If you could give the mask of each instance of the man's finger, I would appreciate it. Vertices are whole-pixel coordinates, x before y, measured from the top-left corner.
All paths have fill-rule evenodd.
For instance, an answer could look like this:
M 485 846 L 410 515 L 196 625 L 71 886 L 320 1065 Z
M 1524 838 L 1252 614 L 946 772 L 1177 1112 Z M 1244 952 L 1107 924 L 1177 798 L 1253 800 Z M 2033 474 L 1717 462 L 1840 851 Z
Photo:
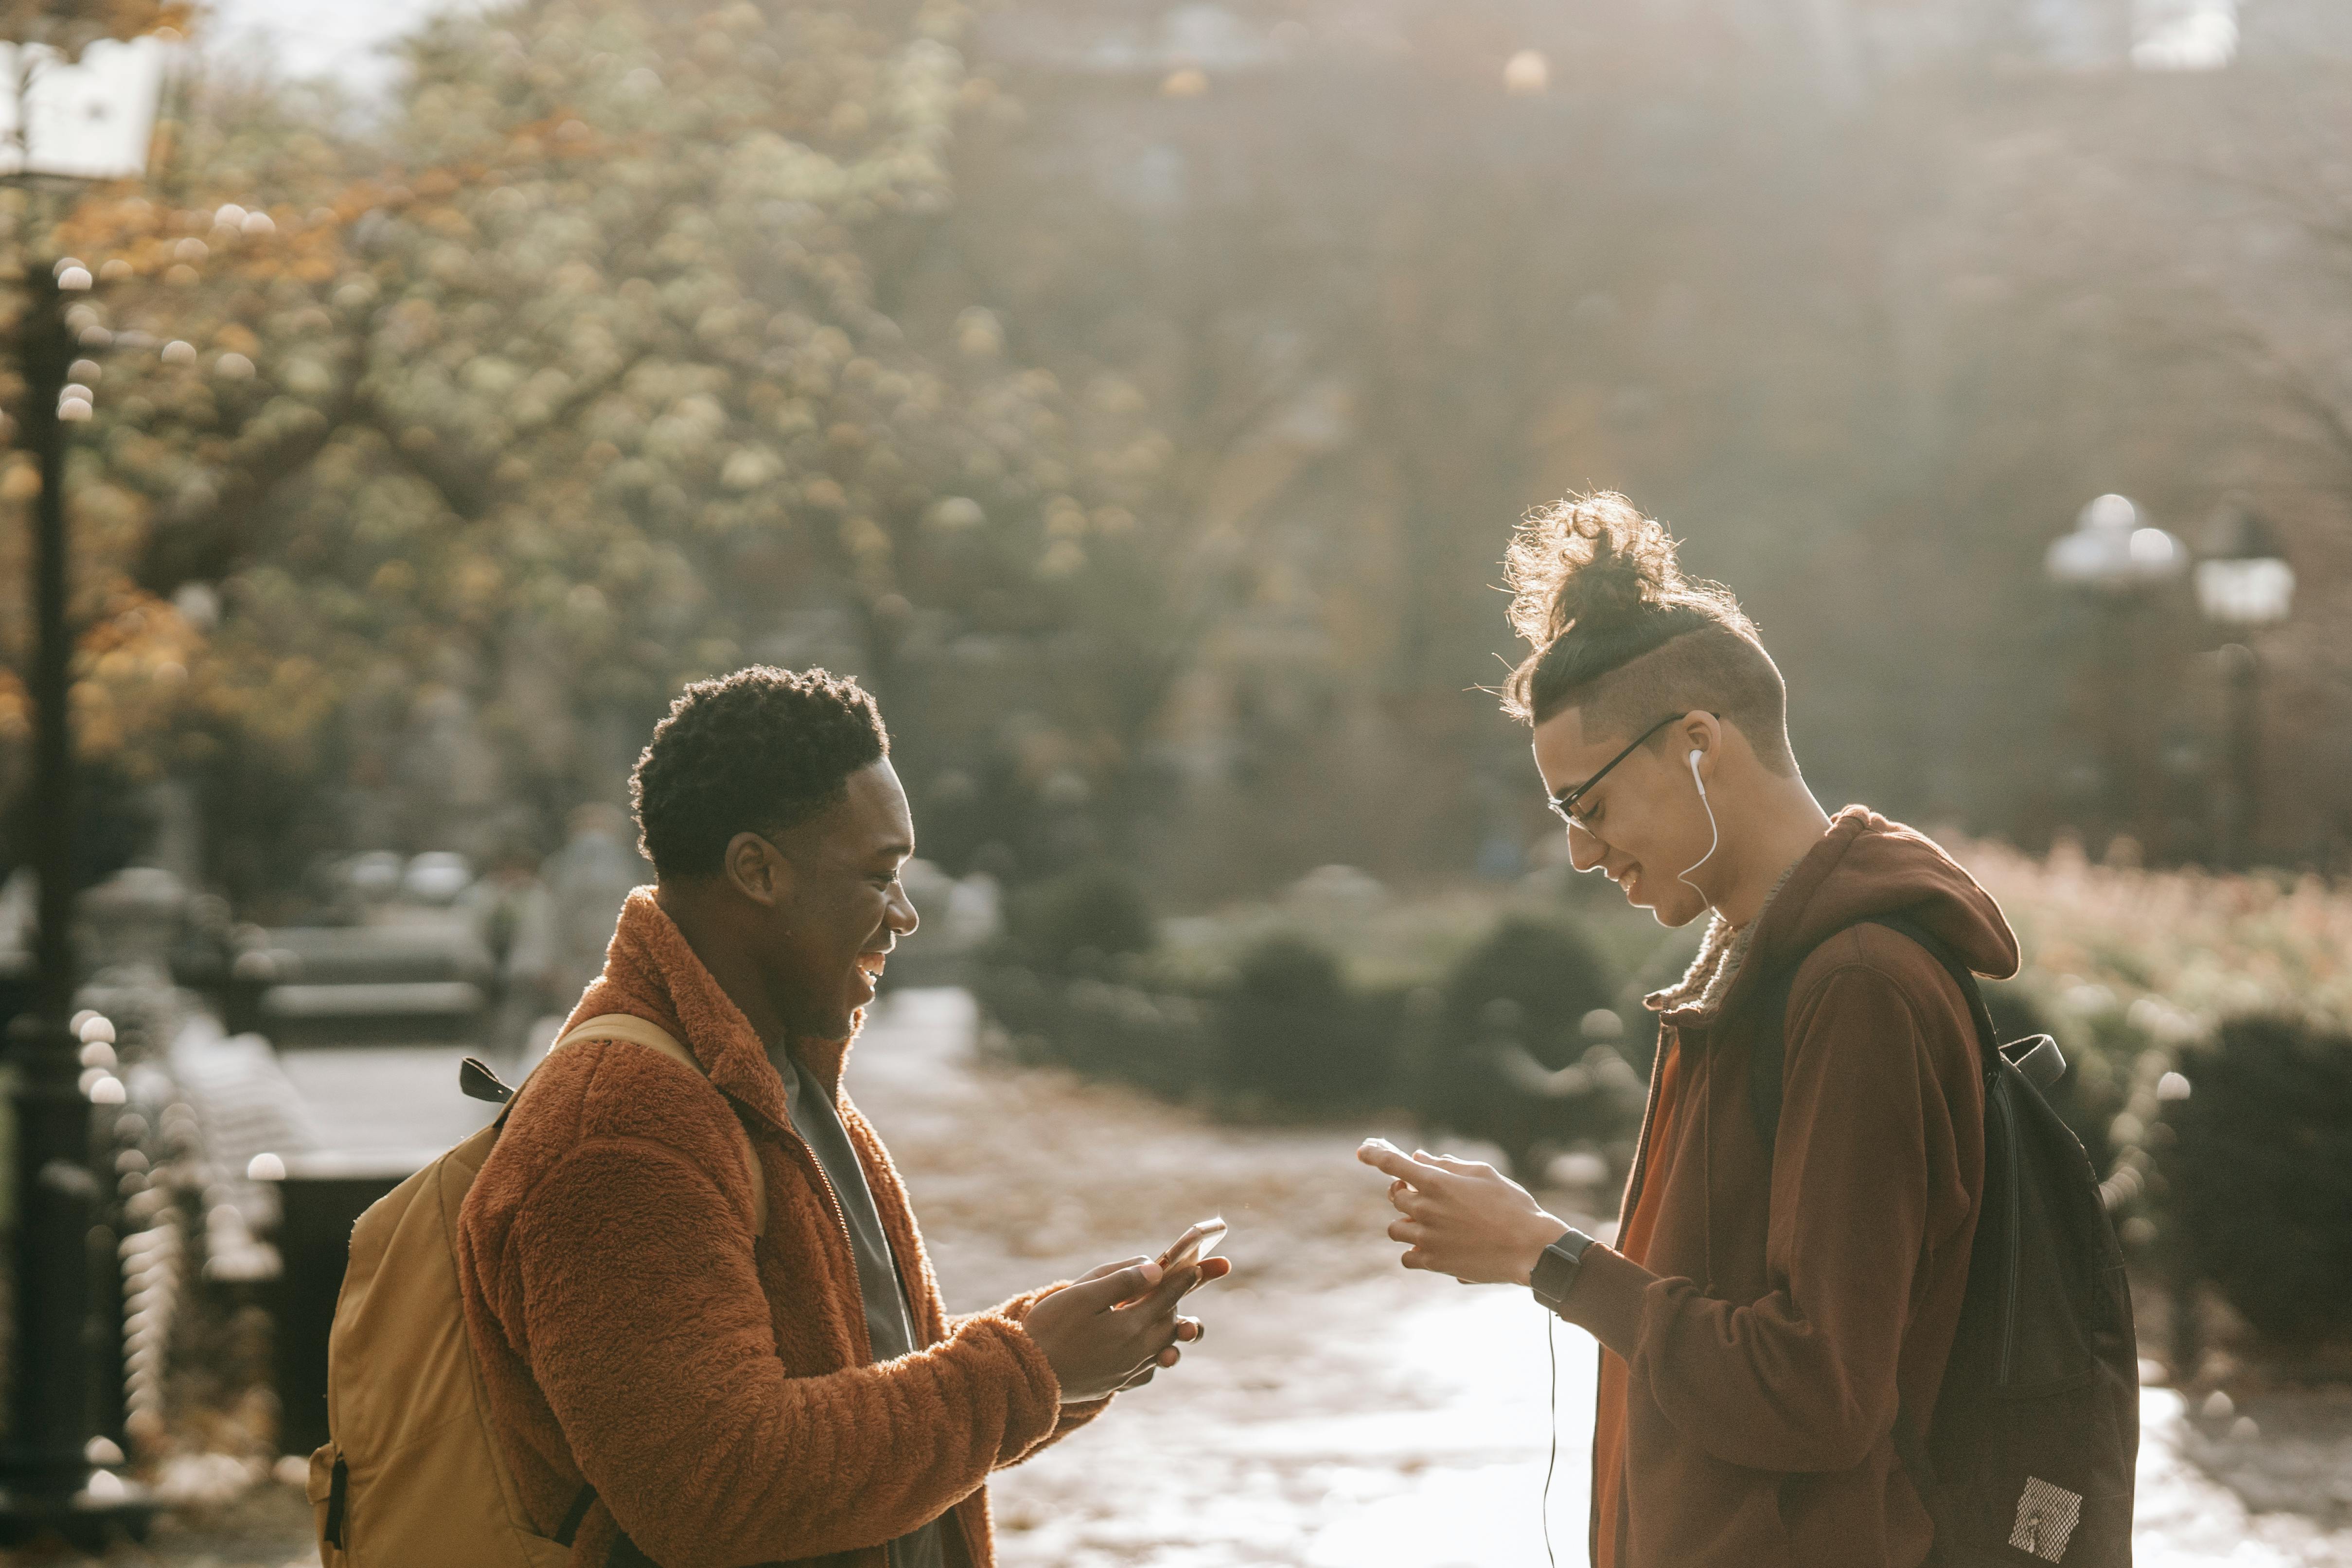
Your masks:
M 1409 1218 L 1421 1218 L 1423 1207 L 1426 1202 L 1426 1196 L 1402 1181 L 1392 1184 L 1389 1196 L 1392 1207 Z
M 1180 1317 L 1177 1322 L 1177 1337 L 1180 1342 L 1197 1344 L 1205 1335 L 1205 1325 L 1201 1320 L 1188 1317 Z
M 1230 1260 L 1223 1257 L 1212 1257 L 1202 1260 L 1199 1266 L 1199 1277 L 1187 1291 L 1197 1289 L 1202 1285 L 1225 1277 L 1233 1271 L 1234 1266 Z
M 1181 1350 L 1173 1343 L 1160 1352 L 1156 1359 L 1156 1365 L 1160 1368 L 1171 1368 L 1178 1364 L 1181 1358 Z
M 1203 1272 L 1202 1265 L 1192 1264 L 1169 1271 L 1155 1288 L 1136 1299 L 1124 1300 L 1121 1310 L 1152 1314 L 1164 1313 L 1172 1316 L 1175 1302 L 1201 1282 Z
M 1465 1160 L 1447 1155 L 1433 1154 L 1426 1151 L 1416 1151 L 1413 1158 L 1457 1175 L 1483 1175 L 1492 1173 L 1494 1168 L 1487 1163 Z
M 1425 1259 L 1417 1248 L 1408 1249 L 1401 1255 L 1400 1261 L 1402 1266 L 1407 1269 L 1417 1270 L 1426 1269 L 1427 1265 Z
M 1130 1258 L 1102 1264 L 1077 1278 L 1073 1283 L 1082 1284 L 1098 1280 L 1121 1270 L 1134 1267 L 1150 1260 L 1147 1255 L 1138 1255 Z
M 1401 1180 L 1417 1184 L 1435 1174 L 1442 1174 L 1438 1166 L 1416 1161 L 1393 1145 L 1378 1139 L 1366 1141 L 1357 1151 L 1358 1160 Z
M 1425 1239 L 1426 1232 L 1425 1228 L 1414 1219 L 1403 1218 L 1392 1223 L 1387 1232 L 1390 1239 L 1410 1245 L 1416 1245 Z
M 1156 1261 L 1149 1260 L 1097 1273 L 1066 1288 L 1065 1293 L 1079 1296 L 1093 1311 L 1105 1311 L 1150 1293 L 1160 1281 L 1163 1272 Z

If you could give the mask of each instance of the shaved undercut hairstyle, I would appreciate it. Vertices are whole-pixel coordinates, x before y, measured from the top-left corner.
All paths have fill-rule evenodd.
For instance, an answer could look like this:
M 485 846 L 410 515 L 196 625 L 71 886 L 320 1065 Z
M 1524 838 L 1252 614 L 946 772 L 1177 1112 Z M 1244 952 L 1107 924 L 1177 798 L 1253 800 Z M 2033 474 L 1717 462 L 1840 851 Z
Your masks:
M 874 700 L 855 680 L 817 667 L 799 673 L 759 664 L 688 685 L 656 728 L 632 775 L 631 794 L 644 852 L 664 880 L 717 875 L 722 869 L 726 846 L 738 832 L 751 831 L 771 841 L 847 797 L 848 777 L 888 755 L 889 738 Z
M 1738 727 L 1769 771 L 1788 777 L 1798 771 L 1786 732 L 1786 684 L 1730 591 L 1720 583 L 1685 576 L 1668 529 L 1614 491 L 1571 497 L 1529 515 L 1516 532 L 1507 559 L 1511 625 L 1532 649 L 1512 673 L 1501 693 L 1506 712 L 1533 727 L 1570 707 L 1580 710 L 1586 737 L 1633 737 L 1666 717 L 1704 710 Z

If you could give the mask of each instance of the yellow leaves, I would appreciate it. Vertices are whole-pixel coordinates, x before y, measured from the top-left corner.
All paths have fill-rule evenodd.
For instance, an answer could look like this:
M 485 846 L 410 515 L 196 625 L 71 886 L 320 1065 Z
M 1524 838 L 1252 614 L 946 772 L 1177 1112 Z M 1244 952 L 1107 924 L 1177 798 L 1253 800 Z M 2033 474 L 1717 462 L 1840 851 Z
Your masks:
M 20 455 L 12 455 L 6 461 L 5 469 L 0 469 L 0 500 L 13 504 L 27 504 L 40 493 L 41 482 L 38 467 L 30 458 Z
M 278 381 L 289 391 L 306 397 L 322 397 L 333 389 L 336 380 L 330 369 L 316 357 L 305 355 L 289 360 L 279 371 Z
M 738 448 L 729 455 L 721 468 L 720 484 L 728 489 L 740 493 L 756 489 L 782 476 L 785 470 L 783 459 L 769 448 L 748 445 Z
M 848 517 L 840 525 L 839 537 L 843 549 L 856 561 L 863 564 L 887 561 L 893 553 L 894 544 L 888 533 L 873 517 L 859 515 Z
M 215 346 L 223 351 L 237 353 L 249 357 L 258 354 L 261 348 L 260 340 L 252 330 L 241 323 L 231 322 L 225 325 L 215 333 L 214 340 Z
M 979 528 L 986 522 L 985 511 L 977 501 L 966 497 L 946 497 L 935 503 L 926 517 L 928 526 L 945 533 L 960 533 Z
M 498 562 L 486 557 L 473 556 L 462 560 L 453 574 L 450 586 L 453 596 L 464 610 L 476 613 L 487 612 L 492 609 L 505 585 L 505 573 Z
M 959 351 L 967 358 L 978 360 L 992 359 L 1003 352 L 1004 346 L 1003 329 L 994 313 L 983 308 L 975 306 L 965 309 L 958 316 L 955 326 L 955 340 Z
M 372 576 L 368 591 L 373 594 L 391 598 L 404 598 L 414 590 L 416 580 L 415 568 L 404 559 L 383 562 Z
M 8 0 L 0 5 L 0 41 L 39 43 L 56 47 L 69 59 L 78 58 L 84 48 L 100 39 L 127 40 L 167 30 L 184 33 L 190 23 L 192 7 L 181 0 L 88 0 L 76 4 L 60 4 L 58 0 Z
M 118 576 L 98 586 L 97 594 L 102 608 L 86 628 L 75 653 L 74 680 L 69 691 L 78 753 L 88 759 L 107 760 L 137 776 L 153 776 L 161 767 L 152 745 L 170 732 L 182 716 L 191 671 L 206 653 L 205 637 L 170 603 L 152 598 Z M 0 695 L 0 739 L 9 731 L 5 697 Z

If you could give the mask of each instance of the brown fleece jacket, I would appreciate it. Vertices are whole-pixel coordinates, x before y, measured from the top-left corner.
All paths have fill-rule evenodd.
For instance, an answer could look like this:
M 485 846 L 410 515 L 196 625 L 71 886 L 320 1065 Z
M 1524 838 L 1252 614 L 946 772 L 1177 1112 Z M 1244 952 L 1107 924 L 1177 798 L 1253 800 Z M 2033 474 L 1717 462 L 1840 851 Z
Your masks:
M 1758 918 L 1737 937 L 1718 921 L 1685 982 L 1649 999 L 1662 1013 L 1661 1053 L 1680 1051 L 1679 1134 L 1654 1162 L 1648 1118 L 1622 1212 L 1629 1219 L 1649 1184 L 1664 1184 L 1645 1268 L 1604 1247 L 1591 1248 L 1561 1310 L 1630 1366 L 1615 1568 L 1916 1568 L 1930 1550 L 1933 1527 L 1891 1443 L 1898 1406 L 1924 1433 L 1958 1317 L 1982 1186 L 1982 1092 L 1975 1033 L 1962 992 L 1929 953 L 1882 925 L 1839 929 L 1871 915 L 1901 913 L 1946 941 L 1980 975 L 2013 975 L 2019 949 L 1994 901 L 1929 840 L 1861 808 L 1848 807 L 1787 876 Z M 1797 969 L 1785 1021 L 1784 1099 L 1773 1151 L 1756 1132 L 1748 1096 L 1749 1046 L 1770 972 L 1820 942 Z
M 904 1189 L 880 1141 L 844 1095 L 837 1101 L 900 1269 L 923 1351 L 872 1365 L 855 1261 L 829 1186 L 789 1121 L 782 1082 L 753 1030 L 650 894 L 641 888 L 625 904 L 603 971 L 572 1018 L 627 1013 L 652 1020 L 692 1049 L 709 1079 L 640 1045 L 584 1040 L 555 1051 L 527 1081 L 463 1205 L 459 1268 L 471 1342 L 485 1378 L 495 1431 L 536 1523 L 551 1535 L 586 1480 L 597 1494 L 574 1542 L 573 1568 L 604 1568 L 621 1533 L 662 1568 L 725 1568 L 782 1561 L 886 1568 L 884 1543 L 949 1511 L 948 1556 L 977 1568 L 994 1563 L 984 1479 L 1103 1407 L 1060 1407 L 1057 1380 L 1020 1322 L 1034 1295 L 968 1317 L 947 1319 Z M 768 1196 L 766 1232 L 754 1242 L 751 1188 L 731 1122 L 740 1118 L 760 1159 Z M 848 1042 L 802 1042 L 800 1059 L 821 1087 L 837 1093 Z

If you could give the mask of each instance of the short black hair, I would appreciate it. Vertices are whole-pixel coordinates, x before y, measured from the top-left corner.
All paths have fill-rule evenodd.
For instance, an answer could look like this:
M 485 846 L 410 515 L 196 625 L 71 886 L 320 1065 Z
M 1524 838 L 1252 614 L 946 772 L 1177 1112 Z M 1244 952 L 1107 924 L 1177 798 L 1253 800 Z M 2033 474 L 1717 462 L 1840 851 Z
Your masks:
M 751 831 L 772 839 L 846 797 L 848 776 L 888 755 L 888 736 L 874 699 L 854 679 L 814 667 L 802 673 L 757 664 L 687 686 L 657 726 L 632 771 L 631 798 L 643 851 L 664 880 L 708 876 L 721 871 L 726 846 L 739 832 Z

